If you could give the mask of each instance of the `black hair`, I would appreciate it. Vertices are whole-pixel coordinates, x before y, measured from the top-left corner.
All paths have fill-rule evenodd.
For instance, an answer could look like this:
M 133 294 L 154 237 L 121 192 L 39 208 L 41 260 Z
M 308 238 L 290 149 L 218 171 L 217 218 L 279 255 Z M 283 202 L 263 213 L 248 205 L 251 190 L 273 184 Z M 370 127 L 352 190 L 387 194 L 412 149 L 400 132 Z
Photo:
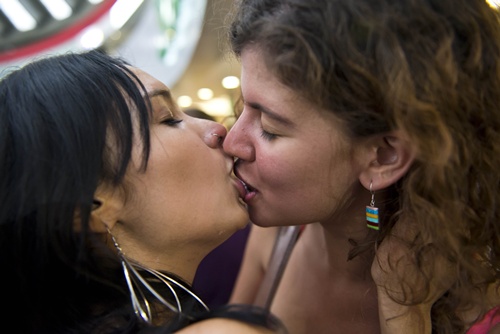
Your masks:
M 128 68 L 124 60 L 113 58 L 97 50 L 79 54 L 71 53 L 41 59 L 9 74 L 0 81 L 0 198 L 2 205 L 0 212 L 0 265 L 9 270 L 0 279 L 8 290 L 9 311 L 19 313 L 29 320 L 21 323 L 24 332 L 41 331 L 57 328 L 62 324 L 76 322 L 90 313 L 89 305 L 99 299 L 100 284 L 94 284 L 93 289 L 83 290 L 67 282 L 105 282 L 111 266 L 95 263 L 85 249 L 100 248 L 87 228 L 95 190 L 99 183 L 120 184 L 131 157 L 134 117 L 138 120 L 143 146 L 143 167 L 146 167 L 149 151 L 149 127 L 150 109 L 139 88 L 141 84 Z M 75 211 L 80 213 L 80 234 L 75 229 Z M 89 310 L 62 307 L 71 303 Z M 113 154 L 107 149 L 113 137 Z M 88 303 L 75 303 L 79 299 L 87 299 Z

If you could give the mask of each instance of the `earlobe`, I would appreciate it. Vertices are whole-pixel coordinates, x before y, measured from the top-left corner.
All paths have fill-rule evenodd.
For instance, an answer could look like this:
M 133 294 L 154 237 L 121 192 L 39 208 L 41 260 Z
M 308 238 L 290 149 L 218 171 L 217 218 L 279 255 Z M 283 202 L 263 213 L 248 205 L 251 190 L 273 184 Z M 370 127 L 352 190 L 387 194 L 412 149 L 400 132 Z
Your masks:
M 98 233 L 104 233 L 108 231 L 108 229 L 111 229 L 113 224 L 106 222 L 99 218 L 100 217 L 93 212 L 92 212 L 90 217 L 89 226 L 91 231 Z
M 405 138 L 399 130 L 388 134 L 382 135 L 370 142 L 375 144 L 370 151 L 374 152 L 370 158 L 371 160 L 360 176 L 360 181 L 365 188 L 369 189 L 371 183 L 374 190 L 384 189 L 394 184 L 404 176 L 412 165 L 415 158 L 415 151 L 410 141 Z

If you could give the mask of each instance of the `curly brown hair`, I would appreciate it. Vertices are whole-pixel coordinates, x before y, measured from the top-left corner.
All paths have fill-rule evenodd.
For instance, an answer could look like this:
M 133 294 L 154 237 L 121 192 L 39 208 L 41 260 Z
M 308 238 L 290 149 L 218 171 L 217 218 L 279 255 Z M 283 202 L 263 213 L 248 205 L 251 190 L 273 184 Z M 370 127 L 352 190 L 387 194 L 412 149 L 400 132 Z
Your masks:
M 284 84 L 303 95 L 312 103 L 332 111 L 344 121 L 352 138 L 360 138 L 396 129 L 404 131 L 417 150 L 416 160 L 408 173 L 393 189 L 393 212 L 386 215 L 376 242 L 380 243 L 390 232 L 395 223 L 404 219 L 415 223 L 419 231 L 410 245 L 419 267 L 430 247 L 452 263 L 455 283 L 434 305 L 432 313 L 433 331 L 441 333 L 454 333 L 466 327 L 454 314 L 473 305 L 473 291 L 482 290 L 500 279 L 500 144 L 500 74 L 500 14 L 482 0 L 240 0 L 231 18 L 229 38 L 233 52 L 238 56 L 248 45 L 257 45 L 264 55 L 267 67 Z M 418 298 L 404 301 L 409 304 L 418 302 Z

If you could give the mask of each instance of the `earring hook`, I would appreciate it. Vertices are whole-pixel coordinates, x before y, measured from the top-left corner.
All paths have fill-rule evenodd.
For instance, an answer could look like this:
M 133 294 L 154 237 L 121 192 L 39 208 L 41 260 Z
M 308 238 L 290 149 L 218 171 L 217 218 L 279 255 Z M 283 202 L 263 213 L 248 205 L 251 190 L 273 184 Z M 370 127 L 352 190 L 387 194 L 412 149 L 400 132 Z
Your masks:
M 373 207 L 375 204 L 375 198 L 374 200 L 375 193 L 372 188 L 373 183 L 371 180 L 369 188 L 371 194 L 371 198 L 370 205 L 371 206 Z

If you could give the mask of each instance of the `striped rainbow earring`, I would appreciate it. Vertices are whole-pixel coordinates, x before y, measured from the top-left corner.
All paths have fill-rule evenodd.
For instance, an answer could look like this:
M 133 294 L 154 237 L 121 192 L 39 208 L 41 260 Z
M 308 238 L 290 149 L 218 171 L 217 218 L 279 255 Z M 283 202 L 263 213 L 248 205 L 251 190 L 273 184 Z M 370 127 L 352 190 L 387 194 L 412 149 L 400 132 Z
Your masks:
M 374 196 L 375 194 L 373 190 L 372 189 L 372 182 L 370 182 L 371 201 L 369 206 L 366 206 L 366 213 L 367 227 L 375 230 L 379 230 L 379 219 L 378 208 L 374 206 L 375 204 Z

